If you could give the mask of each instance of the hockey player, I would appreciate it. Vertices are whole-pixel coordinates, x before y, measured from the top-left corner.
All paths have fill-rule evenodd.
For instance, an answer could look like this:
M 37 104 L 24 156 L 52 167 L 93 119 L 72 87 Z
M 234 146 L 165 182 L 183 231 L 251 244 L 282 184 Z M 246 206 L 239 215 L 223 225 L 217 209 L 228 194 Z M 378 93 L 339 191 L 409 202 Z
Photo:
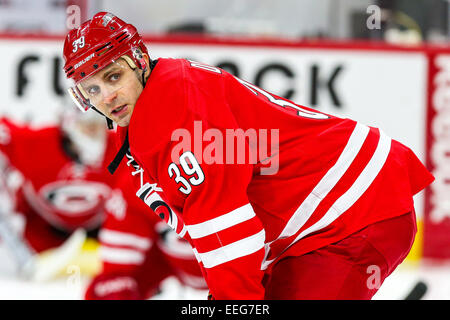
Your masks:
M 78 106 L 84 111 L 93 108 L 118 124 L 123 145 L 110 167 L 112 172 L 125 154 L 137 185 L 137 195 L 179 234 L 190 242 L 201 266 L 212 297 L 218 299 L 370 299 L 389 274 L 404 260 L 412 245 L 416 231 L 413 196 L 432 182 L 433 178 L 409 148 L 385 135 L 381 130 L 351 120 L 323 113 L 294 103 L 265 91 L 218 68 L 187 60 L 162 58 L 152 60 L 136 28 L 109 13 L 101 12 L 68 34 L 64 43 L 65 73 L 75 83 L 69 90 Z M 241 137 L 240 144 L 232 144 Z

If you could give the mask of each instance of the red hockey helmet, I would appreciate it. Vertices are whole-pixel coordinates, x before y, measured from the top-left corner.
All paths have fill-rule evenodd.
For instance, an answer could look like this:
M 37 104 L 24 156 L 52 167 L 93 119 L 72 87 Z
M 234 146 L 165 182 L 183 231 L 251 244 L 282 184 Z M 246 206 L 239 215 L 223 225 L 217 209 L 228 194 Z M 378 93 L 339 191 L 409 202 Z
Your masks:
M 80 84 L 83 80 L 87 79 L 113 62 L 122 57 L 126 60 L 130 67 L 134 69 L 138 67 L 146 71 L 147 66 L 142 54 L 148 52 L 141 37 L 134 26 L 126 23 L 122 20 L 110 13 L 104 12 L 99 12 L 92 19 L 85 22 L 78 28 L 70 31 L 66 37 L 63 52 L 65 63 L 64 70 L 68 79 L 72 79 L 74 83 L 73 87 L 69 88 L 68 90 L 75 103 L 82 111 L 86 111 L 93 106 L 88 95 Z

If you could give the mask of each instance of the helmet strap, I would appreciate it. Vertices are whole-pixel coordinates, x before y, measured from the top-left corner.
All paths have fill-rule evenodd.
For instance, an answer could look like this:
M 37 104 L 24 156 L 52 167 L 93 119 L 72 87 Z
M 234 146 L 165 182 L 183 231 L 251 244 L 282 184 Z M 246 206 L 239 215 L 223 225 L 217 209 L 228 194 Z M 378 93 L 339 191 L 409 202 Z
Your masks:
M 111 130 L 114 128 L 113 123 L 113 121 L 107 117 L 101 112 L 99 110 L 92 106 L 91 108 L 101 115 L 105 117 L 106 119 L 108 129 Z
M 146 82 L 147 78 L 146 80 L 145 74 L 146 70 L 142 70 L 141 81 L 141 85 L 142 83 L 143 88 L 145 88 Z
M 107 124 L 108 129 L 111 130 L 114 128 L 113 123 L 113 121 L 107 117 L 105 116 Z

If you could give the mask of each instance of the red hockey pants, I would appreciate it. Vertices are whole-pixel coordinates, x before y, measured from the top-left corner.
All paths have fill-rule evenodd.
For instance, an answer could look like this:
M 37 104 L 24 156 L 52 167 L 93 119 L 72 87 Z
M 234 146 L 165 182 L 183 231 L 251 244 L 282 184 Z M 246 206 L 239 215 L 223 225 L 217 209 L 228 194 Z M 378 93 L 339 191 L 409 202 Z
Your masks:
M 415 212 L 407 214 L 370 225 L 363 229 L 338 242 L 298 257 L 288 257 L 279 261 L 274 267 L 270 278 L 265 280 L 266 294 L 265 298 L 273 300 L 280 299 L 286 300 L 297 299 L 313 300 L 318 299 L 371 299 L 385 279 L 406 257 L 412 247 L 417 229 L 416 227 Z

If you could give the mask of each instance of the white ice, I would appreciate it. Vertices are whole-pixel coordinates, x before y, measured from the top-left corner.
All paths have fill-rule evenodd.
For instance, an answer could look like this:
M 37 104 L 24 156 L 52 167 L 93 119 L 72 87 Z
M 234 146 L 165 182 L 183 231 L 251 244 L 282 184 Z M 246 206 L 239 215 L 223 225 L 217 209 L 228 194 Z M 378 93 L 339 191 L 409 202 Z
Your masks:
M 58 279 L 41 283 L 31 282 L 20 278 L 15 271 L 15 266 L 6 250 L 0 245 L 0 300 L 32 300 L 36 299 L 49 300 L 75 300 L 82 299 L 84 290 L 90 278 L 69 272 Z M 445 300 L 450 299 L 450 263 L 444 264 L 434 264 L 423 261 L 419 264 L 415 265 L 405 262 L 398 267 L 385 281 L 375 296 L 374 300 L 402 300 L 419 280 L 427 284 L 428 288 L 423 300 Z M 202 300 L 207 298 L 207 290 L 196 290 L 183 286 L 174 278 L 168 278 L 162 284 L 162 292 L 152 299 L 173 300 Z

